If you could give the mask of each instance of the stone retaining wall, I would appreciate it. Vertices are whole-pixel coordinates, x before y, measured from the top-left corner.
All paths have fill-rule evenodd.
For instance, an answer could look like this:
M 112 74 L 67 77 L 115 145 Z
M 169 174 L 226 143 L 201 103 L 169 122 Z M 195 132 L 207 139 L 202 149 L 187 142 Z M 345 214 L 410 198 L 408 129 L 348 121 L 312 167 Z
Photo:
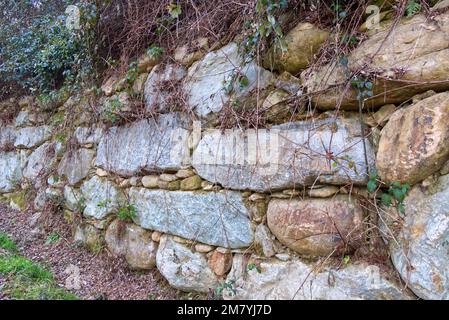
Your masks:
M 447 194 L 449 126 L 445 120 L 449 115 L 449 97 L 447 92 L 426 92 L 427 86 L 403 89 L 385 102 L 408 102 L 399 106 L 373 101 L 379 111 L 363 113 L 366 132 L 363 138 L 358 114 L 350 112 L 309 112 L 296 119 L 281 118 L 276 107 L 284 106 L 281 91 L 301 96 L 303 91 L 313 92 L 314 86 L 303 79 L 303 87 L 298 86 L 299 80 L 287 72 L 291 63 L 296 73 L 308 67 L 309 57 L 298 57 L 291 50 L 271 72 L 266 57 L 263 68 L 253 61 L 246 63 L 237 56 L 237 44 L 231 44 L 209 53 L 192 65 L 156 66 L 150 73 L 141 89 L 145 96 L 147 112 L 156 110 L 161 114 L 110 128 L 78 119 L 65 132 L 66 138 L 61 141 L 55 116 L 37 111 L 30 98 L 2 103 L 2 108 L 15 103 L 20 103 L 21 109 L 14 122 L 0 126 L 0 191 L 2 199 L 18 209 L 26 209 L 27 192 L 34 190 L 36 195 L 30 207 L 37 212 L 44 209 L 46 201 L 57 201 L 64 206 L 64 215 L 70 223 L 78 213 L 84 218 L 74 226 L 74 239 L 95 250 L 105 245 L 111 254 L 124 257 L 132 268 L 141 270 L 157 268 L 173 287 L 186 291 L 217 292 L 225 298 L 269 299 L 412 299 L 416 298 L 449 299 L 448 250 L 449 232 Z M 253 99 L 255 87 L 264 92 L 262 103 L 275 114 L 277 124 L 254 130 L 250 129 L 218 130 L 217 117 L 225 104 L 233 99 Z M 382 181 L 412 184 L 412 190 L 405 199 L 403 212 L 383 206 L 367 190 L 369 175 L 377 168 Z M 363 261 L 355 255 L 365 244 L 372 228 L 379 228 L 391 252 L 393 263 L 402 279 L 395 279 L 387 268 Z M 169 94 L 158 83 L 172 80 L 181 82 L 192 116 L 165 106 Z M 291 48 L 318 48 L 327 34 L 308 25 L 295 28 L 289 37 L 300 43 Z M 222 82 L 231 72 L 234 65 L 240 66 L 248 79 L 248 88 L 229 94 L 222 90 Z M 324 99 L 313 99 L 320 109 L 335 109 L 331 91 Z M 83 102 L 75 96 L 58 109 L 66 115 Z M 406 31 L 422 27 L 429 32 L 418 16 L 400 27 Z M 449 43 L 443 41 L 419 55 L 436 55 Z M 448 14 L 442 14 L 435 23 L 445 33 Z M 115 86 L 103 88 L 105 96 L 120 95 Z M 347 94 L 342 104 L 351 110 L 351 97 Z M 442 83 L 432 88 L 440 91 L 448 89 Z M 377 43 L 378 35 L 366 40 Z M 419 44 L 420 38 L 405 42 Z M 387 39 L 386 51 L 392 45 Z M 379 218 L 373 220 L 373 210 Z

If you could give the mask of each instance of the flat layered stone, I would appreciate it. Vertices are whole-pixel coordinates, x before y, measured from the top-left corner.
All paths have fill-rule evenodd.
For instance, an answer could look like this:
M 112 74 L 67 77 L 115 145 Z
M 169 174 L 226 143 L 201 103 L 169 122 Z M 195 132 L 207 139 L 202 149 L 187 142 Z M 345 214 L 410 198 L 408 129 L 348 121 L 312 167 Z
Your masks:
M 46 142 L 42 145 L 32 152 L 28 159 L 27 163 L 23 171 L 23 176 L 30 180 L 34 180 L 40 177 L 45 177 L 51 170 L 56 163 L 57 159 L 56 151 L 55 147 L 55 143 Z
M 430 90 L 441 91 L 449 89 L 449 12 L 444 12 L 430 20 L 423 14 L 416 15 L 411 18 L 404 18 L 392 29 L 390 23 L 372 34 L 348 55 L 348 66 L 350 73 L 361 69 L 366 74 L 375 73 L 377 78 L 373 82 L 373 96 L 365 100 L 365 108 L 382 106 L 391 103 L 402 103 L 416 94 Z M 302 81 L 316 106 L 321 109 L 334 109 L 338 107 L 342 109 L 358 109 L 357 90 L 346 84 L 345 68 L 341 63 L 340 58 L 336 57 L 332 62 L 318 68 L 314 67 L 304 71 L 301 75 Z
M 119 208 L 127 204 L 125 194 L 113 183 L 105 179 L 95 176 L 83 183 L 80 189 L 84 198 L 85 207 L 83 213 L 84 217 L 93 218 L 99 220 L 104 218 L 110 214 L 118 212 Z
M 208 181 L 219 184 L 224 187 L 239 190 L 251 190 L 263 192 L 292 188 L 305 185 L 324 184 L 344 185 L 353 183 L 357 185 L 365 185 L 367 181 L 367 167 L 365 161 L 362 137 L 360 133 L 360 124 L 356 115 L 334 119 L 330 117 L 326 119 L 289 123 L 274 127 L 270 130 L 226 130 L 223 135 L 221 130 L 206 131 L 193 154 L 192 164 L 199 176 Z M 374 151 L 369 141 L 365 138 L 368 162 L 370 169 L 374 168 Z
M 34 127 L 28 127 L 22 128 L 17 130 L 16 137 L 14 144 L 15 147 L 20 148 L 33 148 L 40 145 L 46 140 L 50 139 L 52 130 L 50 126 L 44 126 Z
M 318 256 L 339 255 L 345 252 L 353 251 L 363 238 L 363 223 L 364 213 L 362 208 L 353 197 L 342 195 L 338 195 L 331 199 L 323 199 L 283 200 L 275 199 L 270 201 L 267 212 L 267 218 L 268 226 L 272 232 L 280 242 L 302 255 L 309 256 Z
M 82 145 L 89 144 L 98 144 L 100 140 L 104 134 L 104 130 L 101 128 L 80 127 L 76 128 L 74 135 L 78 143 Z
M 181 119 L 180 114 L 165 114 L 160 116 L 158 120 L 150 119 L 146 119 L 135 122 L 131 124 L 118 127 L 113 127 L 107 131 L 100 141 L 97 152 L 96 165 L 106 170 L 125 176 L 133 176 L 143 171 L 150 172 L 155 172 L 163 170 L 178 170 L 186 164 L 190 163 L 189 154 L 188 141 L 189 133 L 187 123 Z
M 95 151 L 87 149 L 81 148 L 74 151 L 70 150 L 65 153 L 59 164 L 58 169 L 58 174 L 61 176 L 66 177 L 69 184 L 72 185 L 76 184 L 85 178 L 88 174 L 89 170 L 91 167 L 91 163 L 95 155 Z
M 216 113 L 220 112 L 224 105 L 230 101 L 231 95 L 227 93 L 225 89 L 226 83 L 237 71 L 248 80 L 247 85 L 241 88 L 237 85 L 234 86 L 233 92 L 236 97 L 246 96 L 257 87 L 262 89 L 268 86 L 273 80 L 273 75 L 268 71 L 260 67 L 253 61 L 246 63 L 240 54 L 237 44 L 233 42 L 215 51 L 207 53 L 202 60 L 196 62 L 189 68 L 187 76 L 183 84 L 183 88 L 188 97 L 187 102 L 189 106 L 198 115 L 204 117 L 212 113 Z
M 396 111 L 382 130 L 377 155 L 376 164 L 379 174 L 383 181 L 388 182 L 398 181 L 402 183 L 414 184 L 437 172 L 449 158 L 449 127 L 447 123 L 449 116 L 449 92 L 443 92 L 422 100 L 406 108 Z
M 221 192 L 179 191 L 151 190 L 143 188 L 131 188 L 129 192 L 129 201 L 136 207 L 137 215 L 135 222 L 143 228 L 155 230 L 212 245 L 233 248 L 247 247 L 252 243 L 253 233 L 247 209 L 244 204 L 240 193 L 231 191 Z
M 173 64 L 164 65 L 160 64 L 153 68 L 149 74 L 144 86 L 144 93 L 146 105 L 145 107 L 147 112 L 168 112 L 172 106 L 170 104 L 170 96 L 176 94 L 175 92 L 177 85 L 186 75 L 186 71 L 184 67 Z
M 4 149 L 9 147 L 11 150 L 14 146 L 14 143 L 16 139 L 17 132 L 16 131 L 13 127 L 9 127 L 5 126 L 6 127 L 0 127 L 0 148 Z
M 227 300 L 351 300 L 410 300 L 415 298 L 409 292 L 388 278 L 377 266 L 364 263 L 351 264 L 345 267 L 338 269 L 323 267 L 318 264 L 310 264 L 298 259 L 286 262 L 273 259 L 262 261 L 257 269 L 248 270 L 247 264 L 241 255 L 235 255 L 233 267 L 227 278 L 227 282 L 234 281 L 233 290 L 225 289 L 222 297 Z
M 14 152 L 5 152 L 7 153 L 0 152 L 0 193 L 7 193 L 12 191 L 20 184 L 22 177 L 21 159 L 20 155 Z

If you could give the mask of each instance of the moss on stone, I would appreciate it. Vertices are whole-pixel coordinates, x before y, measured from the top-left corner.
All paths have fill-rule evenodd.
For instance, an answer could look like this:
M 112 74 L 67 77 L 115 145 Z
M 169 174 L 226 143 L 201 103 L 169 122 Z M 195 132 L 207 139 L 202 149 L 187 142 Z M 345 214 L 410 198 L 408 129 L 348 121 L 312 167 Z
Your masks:
M 28 205 L 26 199 L 27 201 L 27 195 L 28 191 L 29 190 L 25 189 L 20 191 L 8 194 L 6 197 L 9 202 L 9 204 L 12 208 L 23 211 L 27 209 Z
M 193 175 L 195 176 L 189 177 L 181 181 L 180 186 L 181 190 L 188 191 L 196 190 L 201 188 L 202 179 L 197 175 Z

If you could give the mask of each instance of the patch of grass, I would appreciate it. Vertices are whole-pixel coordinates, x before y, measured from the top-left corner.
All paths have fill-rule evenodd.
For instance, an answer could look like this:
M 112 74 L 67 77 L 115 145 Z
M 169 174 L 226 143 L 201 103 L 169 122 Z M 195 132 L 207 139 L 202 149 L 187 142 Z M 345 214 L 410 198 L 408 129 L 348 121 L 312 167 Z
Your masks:
M 14 299 L 27 300 L 77 300 L 78 298 L 76 295 L 69 292 L 62 288 L 56 287 L 54 283 L 50 281 L 32 281 L 28 278 L 19 276 L 9 283 L 6 288 L 7 293 Z
M 36 263 L 20 256 L 12 255 L 8 255 L 0 258 L 0 273 L 8 275 L 24 276 L 32 280 L 41 281 L 53 281 L 53 275 L 47 270 Z
M 0 257 L 0 274 L 7 276 L 7 282 L 3 290 L 5 294 L 14 299 L 27 300 L 77 300 L 77 296 L 58 286 L 55 282 L 53 274 L 48 270 L 39 264 L 16 254 L 18 250 L 16 244 L 7 234 L 0 232 L 0 247 L 9 253 Z
M 6 234 L 2 232 L 0 232 L 0 248 L 12 253 L 17 252 L 17 246 L 15 242 Z
M 57 232 L 53 232 L 49 234 L 45 242 L 45 245 L 50 245 L 56 243 L 60 240 L 60 236 Z

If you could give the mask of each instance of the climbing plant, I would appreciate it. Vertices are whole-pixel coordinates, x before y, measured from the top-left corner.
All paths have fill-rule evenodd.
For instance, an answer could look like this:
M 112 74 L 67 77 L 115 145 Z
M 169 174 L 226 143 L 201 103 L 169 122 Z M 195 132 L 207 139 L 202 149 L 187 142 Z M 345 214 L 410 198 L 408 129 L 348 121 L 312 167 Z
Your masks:
M 407 194 L 410 189 L 410 184 L 403 184 L 397 181 L 388 184 L 382 183 L 376 171 L 374 171 L 369 175 L 369 180 L 367 186 L 368 191 L 372 194 L 379 193 L 382 204 L 388 207 L 392 206 L 395 202 L 400 213 L 404 214 L 405 210 L 404 201 Z M 384 186 L 384 190 L 380 188 Z

